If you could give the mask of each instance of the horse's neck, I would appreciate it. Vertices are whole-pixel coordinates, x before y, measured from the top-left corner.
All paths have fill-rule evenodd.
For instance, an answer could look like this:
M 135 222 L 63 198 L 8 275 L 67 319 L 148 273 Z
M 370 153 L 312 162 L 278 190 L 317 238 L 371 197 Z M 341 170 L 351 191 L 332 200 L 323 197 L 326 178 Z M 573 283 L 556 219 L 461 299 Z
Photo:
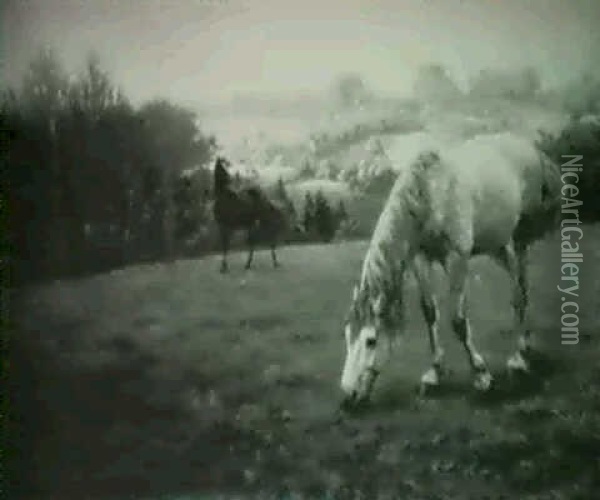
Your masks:
M 405 269 L 415 253 L 417 236 L 415 222 L 409 211 L 409 207 L 407 203 L 405 186 L 394 186 L 384 209 L 381 214 L 377 224 L 366 256 L 363 265 L 360 288 L 382 288 L 387 289 L 394 281 L 402 280 Z
M 373 290 L 388 291 L 396 288 L 397 284 L 403 280 L 405 270 L 414 255 L 414 247 L 409 240 L 402 240 L 396 241 L 392 238 L 389 240 L 381 240 L 375 244 L 370 246 L 368 253 L 364 260 L 360 284 L 360 289 L 364 290 L 368 289 Z

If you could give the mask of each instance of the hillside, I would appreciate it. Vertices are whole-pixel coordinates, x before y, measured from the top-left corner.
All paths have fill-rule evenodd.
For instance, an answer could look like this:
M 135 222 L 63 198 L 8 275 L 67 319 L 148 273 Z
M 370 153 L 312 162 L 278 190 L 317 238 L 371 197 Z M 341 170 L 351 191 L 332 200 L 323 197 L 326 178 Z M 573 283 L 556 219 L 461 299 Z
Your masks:
M 346 200 L 349 214 L 359 221 L 366 234 L 373 223 L 387 194 L 385 187 L 390 184 L 385 172 L 397 171 L 416 157 L 422 150 L 460 142 L 476 135 L 509 130 L 536 138 L 539 130 L 555 132 L 565 123 L 566 115 L 536 103 L 516 103 L 505 100 L 472 98 L 440 104 L 422 103 L 406 99 L 376 100 L 352 109 L 340 109 L 306 97 L 302 106 L 278 103 L 264 104 L 256 102 L 243 108 L 244 113 L 236 115 L 230 109 L 228 115 L 221 109 L 220 115 L 212 114 L 212 127 L 224 134 L 223 151 L 233 162 L 233 171 L 255 178 L 258 182 L 269 186 L 283 179 L 297 208 L 302 210 L 305 192 L 322 189 L 334 204 L 339 199 Z M 382 187 L 369 188 L 382 175 Z
M 13 302 L 16 316 L 13 366 L 22 376 L 14 390 L 22 425 L 20 470 L 28 475 L 21 484 L 25 498 L 160 499 L 243 498 L 342 498 L 361 493 L 363 498 L 444 499 L 517 498 L 589 498 L 597 479 L 599 381 L 596 300 L 600 290 L 597 278 L 599 227 L 587 227 L 580 314 L 581 345 L 564 347 L 557 343 L 559 316 L 556 291 L 558 240 L 553 237 L 535 247 L 531 260 L 532 322 L 547 356 L 541 384 L 517 387 L 504 378 L 504 361 L 515 345 L 514 336 L 504 334 L 511 326 L 508 278 L 486 259 L 474 260 L 470 282 L 472 323 L 477 344 L 488 358 L 499 384 L 489 400 L 478 400 L 470 391 L 466 358 L 444 319 L 442 336 L 451 370 L 448 391 L 425 401 L 414 395 L 420 375 L 429 365 L 428 344 L 412 279 L 408 284 L 406 339 L 376 389 L 372 408 L 363 414 L 339 420 L 335 412 L 340 399 L 338 383 L 344 355 L 341 326 L 366 243 L 285 248 L 280 255 L 284 268 L 272 270 L 266 251 L 256 254 L 256 271 L 242 272 L 243 255 L 233 254 L 231 275 L 218 274 L 218 257 L 160 265 L 138 266 L 99 276 L 20 291 Z

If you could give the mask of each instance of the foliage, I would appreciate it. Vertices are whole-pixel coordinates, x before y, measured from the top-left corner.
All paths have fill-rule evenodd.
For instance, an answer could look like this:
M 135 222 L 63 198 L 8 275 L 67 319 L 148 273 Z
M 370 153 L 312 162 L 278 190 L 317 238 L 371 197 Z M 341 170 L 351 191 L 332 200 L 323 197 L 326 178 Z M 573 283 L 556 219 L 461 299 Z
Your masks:
M 459 98 L 462 94 L 456 83 L 451 78 L 446 68 L 438 64 L 430 64 L 420 68 L 413 84 L 414 94 L 418 99 L 425 101 L 442 101 Z
M 337 79 L 334 85 L 334 91 L 336 99 L 343 108 L 350 108 L 362 105 L 371 99 L 371 92 L 367 87 L 363 79 L 359 74 L 349 73 L 341 76 Z
M 297 222 L 297 218 L 298 216 L 296 208 L 289 195 L 286 188 L 282 178 L 279 178 L 277 183 L 276 188 L 275 198 L 282 204 L 292 223 L 294 226 Z
M 579 174 L 577 185 L 579 192 L 575 198 L 584 202 L 580 208 L 580 215 L 582 220 L 591 221 L 600 221 L 600 203 L 596 195 L 600 190 L 600 117 L 590 115 L 580 118 L 573 118 L 560 134 L 554 135 L 542 133 L 537 145 L 559 165 L 571 160 L 573 156 L 583 156 L 579 163 L 583 165 L 583 169 Z
M 337 221 L 343 221 L 347 219 L 348 219 L 348 214 L 343 200 L 339 200 L 336 212 L 335 213 L 335 217 Z
M 398 109 L 386 109 L 382 112 L 375 112 L 371 110 L 366 110 L 349 117 L 344 115 L 334 126 L 328 126 L 326 130 L 313 133 L 310 138 L 310 149 L 314 158 L 324 158 L 343 150 L 357 143 L 378 135 L 389 135 L 406 134 L 423 130 L 423 125 L 418 117 L 418 112 L 404 105 Z
M 211 181 L 212 173 L 208 168 L 200 168 L 176 179 L 173 199 L 175 214 L 175 240 L 178 244 L 178 251 L 184 254 L 193 254 L 206 250 L 211 246 L 212 242 L 209 238 L 211 230 L 211 215 L 209 209 L 209 198 L 208 187 Z
M 303 216 L 303 222 L 304 228 L 307 233 L 312 233 L 314 225 L 315 203 L 312 195 L 309 191 L 305 195 L 304 209 Z
M 339 201 L 337 207 L 332 207 L 330 202 L 325 196 L 321 189 L 313 193 L 307 192 L 305 196 L 303 216 L 303 224 L 308 239 L 324 242 L 329 242 L 333 239 L 341 225 L 347 221 L 349 217 L 344 204 L 343 199 Z
M 321 191 L 317 191 L 315 198 L 315 208 L 314 219 L 315 229 L 320 239 L 325 242 L 331 241 L 334 235 L 336 227 L 336 223 L 334 214 L 329 203 Z
M 69 79 L 53 51 L 43 50 L 33 59 L 19 88 L 6 91 L 2 97 L 3 164 L 11 187 L 7 200 L 10 217 L 8 230 L 14 281 L 49 278 L 100 270 L 149 258 L 162 258 L 173 248 L 176 232 L 174 199 L 176 180 L 184 169 L 207 163 L 215 147 L 215 140 L 202 134 L 191 111 L 163 100 L 146 103 L 136 110 L 113 82 L 94 54 L 90 55 L 82 71 Z
M 600 115 L 600 78 L 590 73 L 586 73 L 568 83 L 561 91 L 557 97 L 566 110 L 575 117 L 579 117 L 587 114 Z
M 538 73 L 533 67 L 527 67 L 523 69 L 510 71 L 504 71 L 497 69 L 485 69 L 481 71 L 471 80 L 469 94 L 473 97 L 500 98 L 505 98 L 517 100 L 533 100 L 538 94 L 541 87 L 541 81 Z

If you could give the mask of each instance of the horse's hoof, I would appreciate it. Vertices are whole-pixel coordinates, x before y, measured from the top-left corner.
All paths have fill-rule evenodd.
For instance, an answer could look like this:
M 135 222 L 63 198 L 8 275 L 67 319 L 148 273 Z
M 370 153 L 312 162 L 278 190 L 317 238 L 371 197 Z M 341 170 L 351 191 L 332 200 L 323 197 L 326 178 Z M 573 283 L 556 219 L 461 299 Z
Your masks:
M 420 392 L 419 390 L 421 396 L 426 396 L 430 394 L 440 387 L 440 377 L 438 371 L 432 367 L 423 374 L 421 378 L 420 387 Z
M 521 352 L 517 352 L 508 359 L 506 364 L 509 374 L 514 375 L 520 374 L 525 375 L 530 374 L 531 370 L 528 361 L 524 357 Z
M 421 378 L 421 384 L 429 386 L 436 386 L 440 384 L 440 377 L 437 370 L 432 367 L 423 374 Z
M 476 374 L 474 380 L 473 385 L 476 391 L 481 392 L 487 392 L 491 388 L 493 381 L 493 377 L 489 371 L 485 370 L 480 372 Z

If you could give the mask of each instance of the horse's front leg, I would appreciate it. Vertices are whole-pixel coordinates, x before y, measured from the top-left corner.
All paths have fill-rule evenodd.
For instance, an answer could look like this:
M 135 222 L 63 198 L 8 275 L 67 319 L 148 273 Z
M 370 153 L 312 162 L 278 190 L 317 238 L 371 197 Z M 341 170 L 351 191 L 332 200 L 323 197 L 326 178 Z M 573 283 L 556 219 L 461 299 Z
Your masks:
M 533 350 L 532 341 L 532 334 L 529 321 L 529 285 L 527 264 L 528 256 L 527 247 L 516 251 L 517 263 L 517 288 L 514 301 L 515 315 L 518 322 L 518 351 L 508 360 L 507 365 L 509 370 L 513 370 L 529 372 L 530 368 L 530 361 Z
M 467 315 L 466 294 L 466 289 L 468 273 L 468 257 L 464 255 L 459 255 L 452 264 L 448 266 L 449 271 L 450 289 L 450 308 L 452 316 L 452 326 L 455 334 L 465 349 L 474 375 L 474 386 L 477 390 L 484 391 L 488 390 L 491 386 L 493 378 L 487 367 L 485 360 L 475 347 L 473 340 L 472 332 Z
M 514 325 L 513 330 L 518 334 L 518 348 L 517 352 L 510 356 L 507 362 L 507 367 L 510 373 L 516 372 L 527 373 L 530 371 L 529 358 L 532 350 L 531 343 L 531 334 L 527 320 L 528 304 L 527 248 L 523 247 L 516 251 L 513 243 L 511 242 L 500 250 L 496 256 L 497 262 L 507 271 L 510 276 L 512 288 L 512 303 L 514 318 Z
M 431 264 L 420 257 L 417 257 L 414 262 L 413 269 L 420 289 L 421 299 L 421 309 L 427 326 L 432 357 L 432 366 L 421 376 L 421 389 L 424 391 L 430 388 L 438 386 L 443 373 L 443 364 L 444 352 L 439 337 L 439 321 L 440 315 L 431 280 Z
M 221 273 L 226 273 L 228 270 L 227 254 L 228 252 L 230 237 L 230 231 L 226 228 L 223 225 L 220 229 L 220 233 L 222 250 L 222 258 L 220 270 Z
M 271 249 L 270 247 L 271 252 L 271 256 L 274 269 L 280 267 L 280 263 L 278 261 L 276 251 L 277 245 L 277 241 L 273 240 L 271 244 Z
M 247 242 L 249 249 L 247 260 L 245 265 L 245 269 L 248 270 L 251 268 L 253 260 L 255 241 L 256 243 L 256 226 L 253 226 L 248 229 L 247 236 Z

